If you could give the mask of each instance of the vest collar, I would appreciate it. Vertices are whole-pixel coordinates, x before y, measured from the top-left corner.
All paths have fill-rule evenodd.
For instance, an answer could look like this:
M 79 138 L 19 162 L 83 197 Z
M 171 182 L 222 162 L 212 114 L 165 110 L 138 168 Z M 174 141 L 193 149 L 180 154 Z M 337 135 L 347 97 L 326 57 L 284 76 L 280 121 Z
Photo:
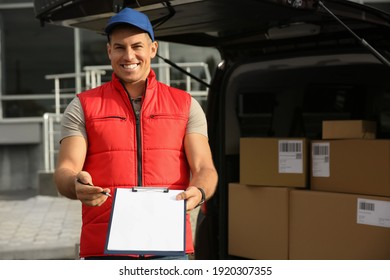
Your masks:
M 156 86 L 157 82 L 155 73 L 153 69 L 151 69 L 147 78 L 146 83 L 147 83 L 146 87 L 146 91 L 147 91 L 154 88 Z M 115 73 L 112 73 L 112 81 L 114 85 L 117 90 L 122 91 L 123 87 L 123 85 L 120 80 Z

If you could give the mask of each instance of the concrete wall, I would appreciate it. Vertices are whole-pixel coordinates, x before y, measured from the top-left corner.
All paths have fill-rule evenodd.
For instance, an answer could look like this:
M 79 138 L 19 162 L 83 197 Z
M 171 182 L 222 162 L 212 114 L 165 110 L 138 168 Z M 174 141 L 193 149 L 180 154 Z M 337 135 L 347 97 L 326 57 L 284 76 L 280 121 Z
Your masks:
M 39 185 L 38 172 L 44 168 L 44 160 L 42 138 L 42 123 L 38 122 L 32 122 L 30 123 L 0 123 L 0 191 L 6 191 L 30 189 L 39 190 Z

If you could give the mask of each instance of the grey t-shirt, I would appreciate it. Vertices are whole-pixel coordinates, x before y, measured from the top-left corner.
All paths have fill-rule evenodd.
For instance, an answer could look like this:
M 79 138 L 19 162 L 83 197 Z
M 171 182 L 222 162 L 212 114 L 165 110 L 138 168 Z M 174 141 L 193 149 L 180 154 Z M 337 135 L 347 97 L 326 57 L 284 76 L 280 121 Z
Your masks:
M 85 125 L 84 113 L 79 99 L 78 97 L 75 97 L 68 106 L 65 111 L 62 119 L 61 134 L 61 140 L 67 137 L 72 136 L 82 136 L 87 139 L 87 135 Z M 191 103 L 189 115 L 189 118 L 186 129 L 186 134 L 193 133 L 198 133 L 208 137 L 207 130 L 207 123 L 205 115 L 203 110 L 197 100 L 191 97 Z

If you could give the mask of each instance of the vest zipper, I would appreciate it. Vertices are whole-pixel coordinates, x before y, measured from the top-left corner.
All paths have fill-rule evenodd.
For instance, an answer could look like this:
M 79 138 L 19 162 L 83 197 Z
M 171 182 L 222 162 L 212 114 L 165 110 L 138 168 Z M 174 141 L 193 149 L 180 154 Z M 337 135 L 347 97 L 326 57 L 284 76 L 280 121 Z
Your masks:
M 137 152 L 137 185 L 139 186 L 143 186 L 142 177 L 142 153 L 141 134 L 141 124 L 140 117 L 142 108 L 142 104 L 138 115 L 136 112 L 133 103 L 130 97 L 130 95 L 123 83 L 122 84 L 122 85 L 127 94 L 130 103 L 135 117 L 136 123 L 136 132 Z
M 142 186 L 143 185 L 142 180 L 142 155 L 141 136 L 141 126 L 139 114 L 137 115 L 135 111 L 133 106 L 134 115 L 135 113 L 136 123 L 136 129 L 137 149 L 137 173 L 138 179 L 137 177 L 138 186 Z

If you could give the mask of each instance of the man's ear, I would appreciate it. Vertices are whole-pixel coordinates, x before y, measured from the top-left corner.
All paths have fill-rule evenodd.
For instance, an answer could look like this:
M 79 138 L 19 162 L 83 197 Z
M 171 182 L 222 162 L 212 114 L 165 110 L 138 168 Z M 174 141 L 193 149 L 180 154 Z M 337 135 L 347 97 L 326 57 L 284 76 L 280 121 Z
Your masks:
M 110 43 L 107 43 L 107 53 L 110 60 L 111 60 L 111 47 Z
M 158 42 L 156 41 L 152 42 L 150 45 L 151 53 L 151 57 L 152 59 L 156 56 L 158 48 Z

